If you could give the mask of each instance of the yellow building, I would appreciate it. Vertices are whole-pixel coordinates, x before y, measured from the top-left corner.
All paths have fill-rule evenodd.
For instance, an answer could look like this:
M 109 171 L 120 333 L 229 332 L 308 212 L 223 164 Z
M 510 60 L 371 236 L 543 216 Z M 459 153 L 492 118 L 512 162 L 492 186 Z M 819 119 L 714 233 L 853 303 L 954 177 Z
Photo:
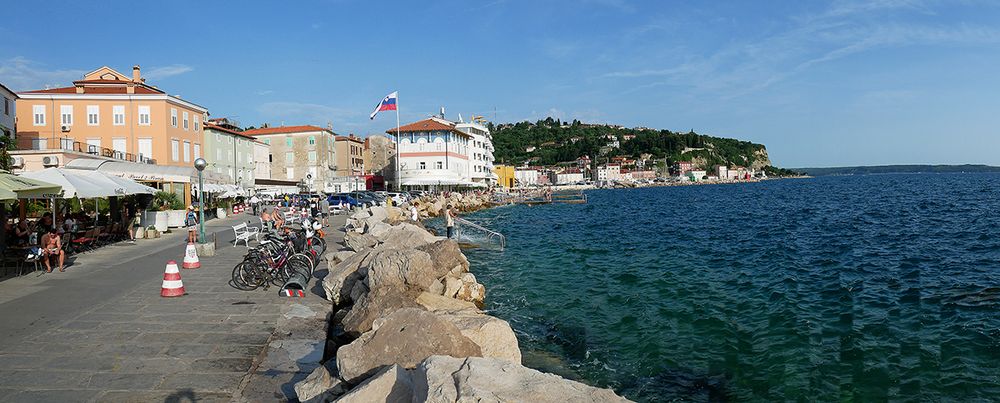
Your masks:
M 501 165 L 496 165 L 494 168 L 494 172 L 498 178 L 498 185 L 504 188 L 513 188 L 515 184 L 515 170 L 513 166 Z

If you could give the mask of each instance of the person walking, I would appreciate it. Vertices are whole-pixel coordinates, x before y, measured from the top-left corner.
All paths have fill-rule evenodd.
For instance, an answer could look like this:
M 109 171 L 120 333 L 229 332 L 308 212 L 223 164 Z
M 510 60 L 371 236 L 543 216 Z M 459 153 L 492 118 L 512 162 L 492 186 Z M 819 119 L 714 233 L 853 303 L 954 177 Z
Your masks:
M 320 213 L 322 217 L 322 225 L 325 227 L 329 225 L 328 220 L 331 210 L 329 200 L 325 197 L 320 197 L 319 203 Z
M 446 222 L 446 228 L 447 238 L 452 238 L 453 236 L 454 223 L 454 219 L 457 215 L 454 210 L 450 203 L 446 208 L 445 214 Z
M 188 206 L 188 209 L 185 220 L 185 225 L 188 230 L 188 243 L 196 243 L 196 229 L 198 225 L 198 217 L 194 210 L 193 206 Z
M 259 197 L 255 194 L 249 200 L 252 210 L 252 214 L 256 216 L 259 212 L 259 206 L 261 201 Z

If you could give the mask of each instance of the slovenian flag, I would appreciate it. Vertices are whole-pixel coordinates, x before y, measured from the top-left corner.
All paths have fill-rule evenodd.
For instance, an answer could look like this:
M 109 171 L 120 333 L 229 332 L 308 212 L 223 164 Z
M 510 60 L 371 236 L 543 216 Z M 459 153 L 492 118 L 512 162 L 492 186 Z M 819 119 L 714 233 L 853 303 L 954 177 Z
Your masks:
M 373 112 L 370 114 L 370 118 L 372 121 L 379 111 L 386 111 L 397 110 L 397 92 L 393 92 L 385 97 L 375 108 Z

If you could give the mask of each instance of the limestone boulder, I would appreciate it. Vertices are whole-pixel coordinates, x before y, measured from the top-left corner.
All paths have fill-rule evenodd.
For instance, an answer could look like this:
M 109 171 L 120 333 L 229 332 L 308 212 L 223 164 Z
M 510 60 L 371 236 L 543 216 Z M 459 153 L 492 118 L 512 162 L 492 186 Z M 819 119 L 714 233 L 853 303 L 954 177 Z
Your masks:
M 336 361 L 339 374 L 341 378 L 351 384 L 358 384 L 387 365 L 396 364 L 404 368 L 413 368 L 426 358 L 436 354 L 457 357 L 481 356 L 481 349 L 465 336 L 451 323 L 422 309 L 414 308 L 404 308 L 396 311 L 384 318 L 379 328 L 361 335 L 358 339 L 338 349 Z
M 345 384 L 336 376 L 336 366 L 334 361 L 329 361 L 323 365 L 318 367 L 303 380 L 295 384 L 294 387 L 298 400 L 302 402 L 320 402 L 329 401 L 338 397 L 346 392 Z
M 356 252 L 352 250 L 346 250 L 344 251 L 333 251 L 327 252 L 326 256 L 327 262 L 334 265 L 338 264 L 346 260 L 355 254 Z
M 354 213 L 350 216 L 351 219 L 360 220 L 367 218 L 371 216 L 370 212 L 366 209 L 361 209 Z
M 424 251 L 413 249 L 391 249 L 375 251 L 367 270 L 366 284 L 369 289 L 415 287 L 421 290 L 427 290 L 431 288 L 433 282 L 441 277 L 429 255 Z
M 381 238 L 383 249 L 411 249 L 435 242 L 442 238 L 436 237 L 420 227 L 409 223 L 400 223 L 400 224 L 392 226 L 390 231 Z
M 476 281 L 475 276 L 471 273 L 465 273 L 461 279 L 462 284 L 458 291 L 454 297 L 462 300 L 469 301 L 481 306 L 485 299 L 486 290 L 484 286 Z
M 358 251 L 368 248 L 372 248 L 378 244 L 378 239 L 371 235 L 352 232 L 347 232 L 344 237 L 343 243 L 349 250 Z
M 382 288 L 369 291 L 359 297 L 341 322 L 345 333 L 352 336 L 357 337 L 372 329 L 372 324 L 376 319 L 386 317 L 400 309 L 413 308 L 423 309 L 415 300 L 420 291 L 414 291 L 403 288 Z
M 322 284 L 327 299 L 337 305 L 347 304 L 353 301 L 350 297 L 356 282 L 362 281 L 366 273 L 364 269 L 369 263 L 373 251 L 370 247 L 354 253 L 341 262 L 329 269 L 329 272 L 323 280 Z
M 377 239 L 382 239 L 392 230 L 392 226 L 385 222 L 381 221 L 376 222 L 372 223 L 366 221 L 365 233 L 372 236 Z
M 505 321 L 482 313 L 473 303 L 430 293 L 425 292 L 417 295 L 416 302 L 429 311 L 450 322 L 458 328 L 461 333 L 480 347 L 483 357 L 490 357 L 503 359 L 517 364 L 521 364 L 521 354 L 516 336 L 509 324 Z
M 502 402 L 628 402 L 610 390 L 592 387 L 581 383 L 565 379 L 556 375 L 543 373 L 502 359 L 473 357 L 457 358 L 450 356 L 433 356 L 426 359 L 410 372 L 409 384 L 414 392 L 412 401 L 427 402 L 475 402 L 479 401 Z
M 439 315 L 446 314 L 469 313 L 477 313 L 481 312 L 473 303 L 435 294 L 430 292 L 421 292 L 415 297 L 415 302 L 429 311 Z
M 436 242 L 418 247 L 417 249 L 427 252 L 433 260 L 438 272 L 445 273 L 451 272 L 455 275 L 460 275 L 469 271 L 469 261 L 462 252 L 457 242 L 451 239 L 443 239 Z
M 463 282 L 459 279 L 451 276 L 446 276 L 444 280 L 445 289 L 443 295 L 451 298 L 455 298 L 463 286 Z
M 383 221 L 387 219 L 388 215 L 386 211 L 385 207 L 379 206 L 373 206 L 368 209 L 369 217 L 366 218 L 377 221 Z
M 408 403 L 412 401 L 413 391 L 409 372 L 398 365 L 392 365 L 384 368 L 351 390 L 336 402 L 341 403 L 364 403 L 377 402 Z
M 399 223 L 408 219 L 408 215 L 407 210 L 404 210 L 403 208 L 391 206 L 392 207 L 384 207 L 387 214 L 387 217 L 385 221 L 391 224 Z

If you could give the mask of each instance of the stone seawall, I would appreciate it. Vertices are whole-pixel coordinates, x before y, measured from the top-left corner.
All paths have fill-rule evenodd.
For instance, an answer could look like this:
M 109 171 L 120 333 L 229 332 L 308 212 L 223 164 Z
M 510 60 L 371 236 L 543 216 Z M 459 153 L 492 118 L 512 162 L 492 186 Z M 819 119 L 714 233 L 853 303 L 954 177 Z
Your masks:
M 347 223 L 343 249 L 326 254 L 331 269 L 322 284 L 326 296 L 335 307 L 331 336 L 337 354 L 295 387 L 299 400 L 311 402 L 341 401 L 346 402 L 394 401 L 399 402 L 509 401 L 540 402 L 627 402 L 610 390 L 597 388 L 522 366 L 518 341 L 509 323 L 480 311 L 487 291 L 469 270 L 469 262 L 455 241 L 435 236 L 423 228 L 420 222 L 409 221 L 407 211 L 392 207 L 375 207 L 353 214 Z M 419 207 L 421 218 L 439 215 L 448 203 L 462 211 L 471 211 L 491 206 L 486 196 L 454 195 L 420 199 Z

